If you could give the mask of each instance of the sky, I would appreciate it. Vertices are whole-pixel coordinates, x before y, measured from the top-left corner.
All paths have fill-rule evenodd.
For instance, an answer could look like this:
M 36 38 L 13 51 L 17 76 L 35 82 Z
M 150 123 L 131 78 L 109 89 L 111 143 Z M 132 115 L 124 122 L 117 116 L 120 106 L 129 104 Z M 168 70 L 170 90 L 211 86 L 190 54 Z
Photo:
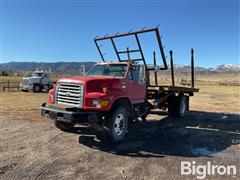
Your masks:
M 167 60 L 169 65 L 169 50 L 173 50 L 174 64 L 190 64 L 190 49 L 195 48 L 195 63 L 197 66 L 212 67 L 222 64 L 239 64 L 240 59 L 239 54 L 239 44 L 240 40 L 239 33 L 239 14 L 240 4 L 239 0 L 174 0 L 124 1 L 80 1 L 75 0 L 63 1 L 46 0 L 42 1 L 20 1 L 2 0 L 1 5 L 1 63 L 13 61 L 54 62 L 61 61 L 99 61 L 101 60 L 93 40 L 94 36 L 103 36 L 107 34 L 111 35 L 118 32 L 123 33 L 133 30 L 141 30 L 143 27 L 150 28 L 158 26 L 162 37 L 162 42 L 164 46 L 165 55 L 168 55 Z M 156 51 L 158 64 L 163 64 L 153 34 L 140 37 L 144 48 L 144 55 L 148 63 L 152 63 L 154 49 Z M 133 39 L 125 39 L 117 45 L 119 49 L 123 50 L 128 46 L 134 50 Z M 116 60 L 111 52 L 112 50 L 107 43 L 103 43 L 102 48 L 110 60 Z

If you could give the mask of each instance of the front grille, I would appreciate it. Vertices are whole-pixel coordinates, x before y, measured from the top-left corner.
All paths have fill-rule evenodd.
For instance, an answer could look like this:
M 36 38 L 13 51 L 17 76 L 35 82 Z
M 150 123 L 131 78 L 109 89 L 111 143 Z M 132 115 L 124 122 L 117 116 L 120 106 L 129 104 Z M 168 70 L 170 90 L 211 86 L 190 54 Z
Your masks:
M 82 106 L 83 108 L 83 85 L 70 83 L 61 83 L 57 85 L 56 103 L 59 104 L 63 104 L 72 106 L 81 108 Z
M 30 83 L 29 79 L 23 79 L 22 82 L 23 85 L 29 85 L 29 81 Z

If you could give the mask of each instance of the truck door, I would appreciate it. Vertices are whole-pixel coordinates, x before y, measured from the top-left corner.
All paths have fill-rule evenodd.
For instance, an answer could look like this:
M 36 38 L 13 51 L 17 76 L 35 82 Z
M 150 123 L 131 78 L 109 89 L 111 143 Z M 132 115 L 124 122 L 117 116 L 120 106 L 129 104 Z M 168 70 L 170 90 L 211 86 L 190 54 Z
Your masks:
M 47 74 L 43 73 L 42 76 L 42 80 L 41 81 L 43 85 L 48 85 L 49 83 L 49 78 Z
M 127 90 L 134 104 L 135 103 L 140 103 L 145 102 L 146 92 L 146 85 L 145 80 L 140 77 L 140 73 L 141 71 L 143 72 L 142 66 L 132 65 L 129 70 L 128 75 L 128 81 Z

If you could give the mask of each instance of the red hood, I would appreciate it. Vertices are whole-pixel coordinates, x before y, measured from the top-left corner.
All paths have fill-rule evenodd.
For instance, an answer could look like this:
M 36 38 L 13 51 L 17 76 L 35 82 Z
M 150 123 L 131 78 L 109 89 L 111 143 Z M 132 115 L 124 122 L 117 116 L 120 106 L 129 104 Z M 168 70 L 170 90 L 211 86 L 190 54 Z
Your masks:
M 57 83 L 64 82 L 73 83 L 84 84 L 89 81 L 94 80 L 112 80 L 121 79 L 119 78 L 112 77 L 102 76 L 75 76 L 77 77 L 62 78 L 57 81 Z

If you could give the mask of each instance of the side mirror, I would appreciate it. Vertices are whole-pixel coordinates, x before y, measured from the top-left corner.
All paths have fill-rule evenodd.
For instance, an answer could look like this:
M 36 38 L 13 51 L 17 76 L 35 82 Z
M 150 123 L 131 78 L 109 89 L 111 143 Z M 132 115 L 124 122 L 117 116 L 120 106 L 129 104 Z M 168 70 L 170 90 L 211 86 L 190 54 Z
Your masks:
M 154 69 L 155 72 L 159 72 L 160 71 L 160 67 L 159 66 L 155 66 Z
M 139 81 L 141 82 L 145 82 L 146 78 L 145 74 L 145 70 L 144 66 L 140 66 L 139 69 Z

